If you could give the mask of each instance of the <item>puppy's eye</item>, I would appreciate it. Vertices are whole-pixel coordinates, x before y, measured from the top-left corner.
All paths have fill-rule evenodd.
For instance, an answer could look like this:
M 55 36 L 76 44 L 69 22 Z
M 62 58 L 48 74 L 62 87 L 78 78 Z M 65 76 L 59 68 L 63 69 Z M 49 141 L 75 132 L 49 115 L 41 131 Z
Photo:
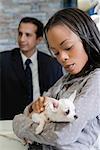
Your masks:
M 69 108 L 65 113 L 65 115 L 68 115 L 70 112 Z

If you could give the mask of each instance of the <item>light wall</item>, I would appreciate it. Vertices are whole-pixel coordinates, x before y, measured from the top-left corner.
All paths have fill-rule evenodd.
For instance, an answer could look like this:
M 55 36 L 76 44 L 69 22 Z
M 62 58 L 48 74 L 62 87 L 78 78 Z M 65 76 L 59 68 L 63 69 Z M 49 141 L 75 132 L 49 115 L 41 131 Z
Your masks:
M 55 12 L 61 8 L 62 4 L 61 5 L 61 0 L 0 0 L 0 51 L 9 50 L 17 46 L 17 27 L 21 18 L 27 16 L 32 16 L 37 18 L 38 19 L 39 19 L 45 24 L 50 16 Z M 42 44 L 43 45 L 40 45 L 41 50 L 45 51 L 46 47 Z

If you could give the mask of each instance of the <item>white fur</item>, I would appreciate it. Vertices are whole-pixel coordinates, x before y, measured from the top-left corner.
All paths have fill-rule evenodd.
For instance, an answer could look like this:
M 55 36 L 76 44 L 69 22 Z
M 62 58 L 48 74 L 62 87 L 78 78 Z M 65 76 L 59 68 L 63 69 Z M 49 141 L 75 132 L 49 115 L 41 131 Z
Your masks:
M 64 98 L 65 99 L 60 99 L 58 102 L 58 106 L 56 107 L 54 106 L 52 101 L 54 100 L 53 98 L 49 98 L 47 101 L 47 103 L 45 109 L 42 113 L 37 113 L 33 112 L 32 116 L 32 120 L 37 123 L 39 123 L 39 124 L 36 129 L 36 134 L 37 134 L 41 133 L 43 129 L 45 124 L 48 120 L 49 119 L 50 121 L 57 122 L 71 122 L 75 120 L 76 118 L 75 107 L 73 102 L 75 98 L 76 94 L 76 90 L 70 97 L 66 99 Z

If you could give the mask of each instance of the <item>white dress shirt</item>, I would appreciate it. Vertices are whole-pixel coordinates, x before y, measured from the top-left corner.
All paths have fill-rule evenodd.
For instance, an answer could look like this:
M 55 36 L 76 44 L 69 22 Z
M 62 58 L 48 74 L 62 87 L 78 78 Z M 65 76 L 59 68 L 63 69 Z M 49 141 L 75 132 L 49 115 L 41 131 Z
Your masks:
M 37 49 L 35 52 L 29 59 L 31 59 L 32 63 L 30 65 L 32 71 L 32 75 L 33 87 L 33 100 L 36 100 L 40 95 L 39 79 L 38 76 L 38 67 L 37 54 Z M 25 62 L 28 58 L 21 52 L 22 59 L 24 67 L 25 68 L 26 67 Z

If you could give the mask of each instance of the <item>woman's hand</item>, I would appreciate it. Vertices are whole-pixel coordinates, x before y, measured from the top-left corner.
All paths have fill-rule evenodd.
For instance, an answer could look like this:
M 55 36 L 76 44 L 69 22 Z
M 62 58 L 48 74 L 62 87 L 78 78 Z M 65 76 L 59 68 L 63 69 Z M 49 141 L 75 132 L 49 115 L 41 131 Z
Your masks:
M 57 108 L 58 106 L 58 100 L 55 99 L 50 97 L 39 97 L 38 100 L 37 100 L 32 104 L 32 108 L 34 112 L 39 113 L 43 112 L 45 109 L 46 104 L 47 105 L 49 101 L 52 103 L 54 108 Z
M 42 96 L 44 97 L 39 97 L 38 99 L 34 101 L 29 105 L 25 108 L 24 114 L 27 116 L 31 116 L 32 112 L 39 113 L 43 112 L 45 109 L 45 107 L 50 100 L 51 102 L 52 103 L 54 108 L 57 108 L 58 106 L 58 100 L 55 99 L 50 97 L 46 97 Z
M 44 97 L 39 97 L 34 103 L 33 101 L 32 107 L 33 111 L 37 113 L 40 113 L 44 111 L 45 109 L 46 102 L 46 98 Z

